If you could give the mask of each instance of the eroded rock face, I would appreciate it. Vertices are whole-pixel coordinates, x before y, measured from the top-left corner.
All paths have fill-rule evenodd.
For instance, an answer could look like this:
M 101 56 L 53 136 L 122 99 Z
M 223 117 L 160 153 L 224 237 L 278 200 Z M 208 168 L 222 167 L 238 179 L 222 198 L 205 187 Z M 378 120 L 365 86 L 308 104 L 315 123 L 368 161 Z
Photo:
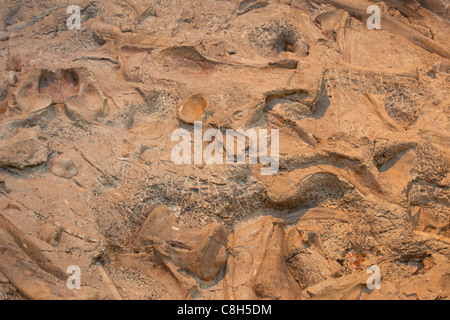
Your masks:
M 235 231 L 233 238 L 234 242 L 230 244 L 232 259 L 229 264 L 229 271 L 224 280 L 228 283 L 230 287 L 226 293 L 226 298 L 235 299 L 294 299 L 298 298 L 301 291 L 299 285 L 294 279 L 283 257 L 283 250 L 285 239 L 285 234 L 283 226 L 284 222 L 280 220 L 269 217 L 264 217 L 250 222 L 242 223 Z
M 450 117 L 450 55 L 448 5 L 446 1 L 281 0 L 183 1 L 112 0 L 80 1 L 81 30 L 68 29 L 67 1 L 0 1 L 5 11 L 0 17 L 0 299 L 449 299 L 450 247 Z M 250 140 L 243 141 L 245 164 L 232 164 L 225 161 L 239 156 L 237 149 L 224 156 L 224 164 L 208 164 L 203 160 L 177 166 L 172 160 L 173 134 L 178 128 L 191 134 L 194 159 L 199 141 L 202 152 L 221 141 L 201 141 L 206 131 L 279 130 L 279 167 L 276 175 L 262 175 L 263 162 L 250 163 Z M 68 266 L 80 267 L 82 290 L 67 289 Z M 381 30 L 368 29 L 369 5 L 380 6 Z M 379 267 L 381 288 L 369 289 L 367 268 Z M 202 121 L 202 138 L 194 137 L 194 122 Z M 266 141 L 269 154 L 277 141 L 271 137 Z M 257 148 L 258 160 L 264 159 L 265 148 Z
M 137 252 L 144 252 L 150 249 L 160 259 L 165 263 L 171 264 L 176 268 L 190 271 L 200 279 L 207 282 L 216 279 L 219 273 L 226 265 L 228 255 L 226 251 L 227 245 L 227 235 L 223 229 L 219 224 L 210 224 L 207 228 L 199 230 L 190 230 L 183 227 L 176 223 L 168 208 L 162 205 L 154 209 L 148 217 L 137 236 L 134 250 Z

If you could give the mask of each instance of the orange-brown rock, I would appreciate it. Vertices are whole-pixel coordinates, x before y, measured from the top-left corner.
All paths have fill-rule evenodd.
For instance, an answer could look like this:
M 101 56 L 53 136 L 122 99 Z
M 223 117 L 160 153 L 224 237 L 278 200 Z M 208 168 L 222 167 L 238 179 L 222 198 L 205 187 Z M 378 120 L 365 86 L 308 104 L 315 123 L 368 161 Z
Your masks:
M 76 10 L 69 14 L 67 1 L 0 0 L 0 225 L 0 299 L 270 299 L 449 299 L 450 247 L 450 41 L 449 0 L 209 0 L 111 0 L 79 1 L 80 29 L 76 24 Z M 193 123 L 202 122 L 202 139 L 208 129 L 221 131 L 226 149 L 233 143 L 242 150 L 225 150 L 222 165 L 219 134 L 213 141 L 201 141 Z M 66 284 L 69 266 L 81 271 L 82 291 L 70 291 Z M 173 161 L 174 147 L 181 143 L 196 161 L 184 164 Z M 371 268 L 379 271 L 380 288 L 370 289 Z M 266 153 L 274 159 L 272 175 L 266 175 Z M 200 151 L 215 156 L 216 164 L 199 158 Z M 378 11 L 380 12 L 381 29 L 372 29 Z M 257 134 L 258 146 L 243 135 Z M 176 133 L 194 138 L 172 141 Z M 225 140 L 232 129 L 237 137 Z

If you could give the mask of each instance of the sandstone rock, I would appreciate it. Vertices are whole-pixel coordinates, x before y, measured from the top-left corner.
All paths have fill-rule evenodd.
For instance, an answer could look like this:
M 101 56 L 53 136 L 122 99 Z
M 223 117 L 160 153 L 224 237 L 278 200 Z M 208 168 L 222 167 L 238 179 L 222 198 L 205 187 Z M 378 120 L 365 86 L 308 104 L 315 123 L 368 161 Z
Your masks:
M 448 19 L 450 16 L 448 8 L 449 8 L 449 3 L 444 0 L 430 0 L 426 1 L 422 0 L 417 1 L 422 5 L 434 12 Z
M 0 41 L 7 41 L 9 38 L 9 34 L 3 31 L 1 31 L 0 34 Z
M 64 282 L 51 277 L 39 270 L 35 271 L 28 265 L 8 250 L 0 251 L 0 270 L 5 276 L 27 299 L 36 300 L 92 300 L 97 299 L 98 295 L 94 289 L 88 287 L 84 287 L 80 290 L 69 290 Z
M 39 238 L 53 246 L 57 246 L 60 241 L 62 232 L 63 231 L 61 226 L 52 225 L 43 227 L 39 233 Z
M 298 284 L 294 279 L 283 257 L 284 236 L 283 221 L 268 216 L 245 222 L 237 225 L 232 240 L 229 245 L 231 254 L 228 263 L 228 271 L 223 281 L 228 287 L 224 289 L 222 298 L 229 299 L 298 299 L 301 290 Z
M 214 280 L 227 263 L 227 236 L 222 227 L 218 224 L 210 224 L 207 228 L 200 230 L 187 229 L 176 223 L 167 207 L 160 205 L 151 212 L 136 238 L 135 247 L 135 252 L 142 252 L 152 247 L 155 251 L 154 254 L 158 256 L 164 263 L 169 263 L 180 269 L 185 269 L 190 271 L 200 279 L 207 282 Z
M 140 23 L 142 22 L 150 16 L 156 16 L 156 9 L 153 4 L 145 0 L 127 0 L 126 2 L 135 10 L 136 14 L 137 21 Z
M 71 299 L 75 298 L 124 299 L 445 299 L 449 297 L 450 185 L 449 83 L 450 79 L 448 0 L 361 0 L 258 0 L 204 1 L 98 0 L 81 2 L 81 30 L 68 30 L 66 8 L 55 0 L 33 1 L 8 0 L 4 14 L 0 18 L 0 66 L 0 143 L 0 299 Z M 194 121 L 202 121 L 204 129 L 279 130 L 279 170 L 273 176 L 260 175 L 263 163 L 249 164 L 250 142 L 245 140 L 245 164 L 173 164 L 171 134 L 179 128 L 191 130 Z M 67 266 L 76 264 L 82 269 L 82 291 L 70 291 L 65 287 Z M 376 265 L 381 269 L 381 289 L 367 290 L 367 266 Z M 381 30 L 371 30 L 367 24 L 370 4 L 381 8 Z M 92 293 L 83 293 L 84 286 L 95 288 Z M 264 155 L 264 145 L 259 145 L 258 156 Z
M 269 5 L 269 2 L 267 1 L 249 0 L 245 0 L 240 3 L 238 8 L 237 9 L 237 14 L 240 15 L 244 14 L 248 12 L 256 9 L 265 7 L 265 6 Z
M 9 57 L 6 63 L 6 70 L 10 71 L 21 72 L 26 72 L 30 70 L 34 65 L 35 61 L 35 59 L 33 59 L 33 54 L 23 49 L 18 52 L 17 53 L 10 56 Z
M 254 291 L 258 298 L 263 299 L 270 299 L 274 300 L 285 299 L 295 299 L 299 296 L 300 292 L 298 284 L 295 282 L 282 254 L 282 250 L 284 243 L 285 234 L 275 220 L 273 226 L 274 229 L 272 234 L 263 241 L 270 245 L 266 246 L 265 254 L 262 262 L 257 272 L 257 276 L 255 280 Z
M 147 207 L 151 211 L 135 239 L 134 248 L 135 254 L 123 254 L 118 257 L 118 263 L 121 267 L 134 269 L 142 271 L 165 288 L 171 299 L 191 299 L 200 297 L 200 285 L 210 285 L 218 281 L 225 271 L 228 255 L 226 250 L 227 242 L 227 235 L 220 225 L 212 224 L 204 229 L 188 229 L 177 223 L 167 207 L 163 205 Z
M 15 94 L 16 103 L 18 107 L 21 112 L 23 117 L 25 117 L 31 114 L 40 112 L 48 107 L 52 104 L 52 99 L 50 95 L 46 94 L 39 94 L 39 83 L 41 80 L 41 76 L 44 71 L 37 69 L 33 69 L 23 81 L 19 85 Z
M 18 108 L 21 110 L 23 118 L 30 117 L 34 114 L 42 112 L 50 106 L 56 104 L 64 104 L 65 106 L 67 115 L 73 120 L 79 122 L 94 122 L 104 115 L 108 112 L 108 102 L 101 89 L 95 79 L 86 68 L 75 68 L 73 69 L 57 69 L 55 72 L 47 69 L 33 69 L 29 74 L 25 80 L 21 82 L 15 95 Z
M 298 61 L 294 60 L 280 60 L 282 61 L 278 61 L 269 63 L 269 67 L 270 66 L 281 68 L 292 69 L 296 69 L 298 65 Z
M 341 269 L 340 265 L 335 261 L 328 259 L 324 256 L 325 253 L 320 239 L 320 235 L 316 232 L 310 231 L 304 231 L 301 227 L 297 226 L 289 230 L 287 236 L 284 248 L 284 255 L 290 269 L 295 278 L 303 289 L 321 282 L 338 274 Z
M 72 159 L 67 156 L 63 155 L 59 155 L 54 157 L 50 160 L 50 172 L 56 176 L 61 177 L 66 179 L 70 179 L 78 174 L 78 170 Z
M 99 37 L 103 38 L 103 40 L 116 40 L 120 37 L 121 33 L 121 29 L 118 27 L 111 24 L 105 23 L 96 19 L 91 19 L 87 22 L 91 30 Z
M 39 165 L 47 161 L 50 151 L 48 147 L 46 138 L 43 136 L 39 127 L 35 127 L 28 129 L 23 129 L 10 139 L 6 139 L 0 142 L 0 167 L 13 167 L 21 170 L 27 167 Z
M 409 149 L 415 147 L 415 144 L 410 142 L 395 141 L 383 140 L 376 140 L 374 147 L 374 161 L 377 166 L 382 166 L 390 160 L 396 155 Z
M 141 82 L 143 81 L 141 73 L 142 73 L 142 66 L 145 56 L 150 52 L 147 50 L 136 48 L 124 48 L 121 53 L 120 57 L 122 72 L 124 77 L 127 81 L 136 82 Z
M 289 119 L 292 121 L 305 119 L 311 115 L 311 110 L 306 106 L 298 102 L 295 102 L 277 99 L 272 101 L 267 105 L 265 105 L 269 108 L 271 116 L 275 114 L 278 118 L 285 119 Z M 316 144 L 316 138 L 312 137 L 307 137 L 308 141 L 312 144 Z
M 368 277 L 366 273 L 357 273 L 337 278 L 331 278 L 309 287 L 303 292 L 302 298 L 307 299 L 336 300 L 350 300 L 359 299 L 363 292 L 363 290 L 367 290 L 366 285 L 366 281 Z
M 277 177 L 268 190 L 268 201 L 271 206 L 280 207 L 293 207 L 308 203 L 317 203 L 329 197 L 339 197 L 343 195 L 347 186 L 346 182 L 340 180 L 334 173 L 321 171 L 316 169 L 300 169 L 289 173 L 286 175 Z

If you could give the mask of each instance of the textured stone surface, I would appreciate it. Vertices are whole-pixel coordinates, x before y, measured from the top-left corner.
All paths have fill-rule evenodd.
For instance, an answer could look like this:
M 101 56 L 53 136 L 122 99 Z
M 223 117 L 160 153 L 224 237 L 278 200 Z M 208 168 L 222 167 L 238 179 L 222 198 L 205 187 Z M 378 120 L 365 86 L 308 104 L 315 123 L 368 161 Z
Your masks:
M 0 0 L 0 84 L 0 299 L 400 299 L 449 299 L 450 247 L 450 107 L 450 27 L 447 0 L 253 0 L 205 1 L 158 0 L 34 1 Z M 202 122 L 202 130 L 279 130 L 279 171 L 273 175 L 261 175 L 262 164 L 244 164 L 207 164 L 203 161 L 179 165 L 172 162 L 173 133 L 180 128 L 193 135 L 195 121 Z M 80 266 L 83 290 L 75 292 L 66 289 L 67 267 Z M 381 31 L 367 28 L 368 6 L 378 4 L 381 14 Z M 80 29 L 68 30 L 68 7 L 75 4 L 81 8 Z M 381 289 L 369 289 L 367 269 L 374 264 L 380 268 Z M 203 141 L 202 150 L 221 142 Z
M 35 127 L 30 129 L 24 129 L 11 138 L 0 141 L 0 167 L 6 168 L 11 167 L 20 169 L 41 164 L 47 161 L 47 158 L 49 154 L 49 149 L 47 145 L 47 139 L 43 136 L 39 127 Z
M 78 174 L 78 170 L 76 166 L 71 158 L 64 155 L 58 155 L 60 156 L 53 157 L 50 162 L 50 172 L 54 174 L 56 176 L 61 177 L 66 179 L 70 179 Z

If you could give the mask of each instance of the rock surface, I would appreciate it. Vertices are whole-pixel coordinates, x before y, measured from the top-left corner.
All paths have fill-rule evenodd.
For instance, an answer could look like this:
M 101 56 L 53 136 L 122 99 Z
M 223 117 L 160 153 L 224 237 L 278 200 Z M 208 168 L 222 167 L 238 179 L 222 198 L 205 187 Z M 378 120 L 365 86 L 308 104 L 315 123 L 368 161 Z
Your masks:
M 10 139 L 3 139 L 0 143 L 0 167 L 6 168 L 10 167 L 20 169 L 41 164 L 47 161 L 47 158 L 49 154 L 49 150 L 46 139 L 41 133 L 40 127 L 35 127 L 30 129 L 23 129 Z
M 50 162 L 50 172 L 54 174 L 56 176 L 61 177 L 66 179 L 70 179 L 78 174 L 78 170 L 72 159 L 64 155 L 59 155 L 59 156 L 52 158 Z
M 309 0 L 149 1 L 145 0 L 43 1 L 0 0 L 4 12 L 0 17 L 0 299 L 446 299 L 450 299 L 450 41 L 449 4 L 444 0 L 397 1 L 391 0 Z M 201 151 L 222 155 L 217 148 L 227 144 L 226 139 L 203 139 L 204 132 L 227 132 L 230 128 L 240 132 L 277 129 L 279 134 L 279 171 L 273 175 L 261 175 L 265 163 L 250 164 L 251 141 L 245 140 L 244 164 L 207 163 L 203 160 L 177 165 L 172 159 L 174 131 L 192 134 L 187 150 L 196 158 L 195 141 L 202 141 Z M 380 6 L 381 30 L 367 28 L 368 6 Z M 81 270 L 82 291 L 68 290 L 67 281 L 74 266 Z M 80 6 L 80 29 L 69 29 L 67 8 L 72 5 Z M 380 287 L 373 288 L 371 273 L 380 269 Z M 202 136 L 194 139 L 194 123 L 202 123 Z M 239 159 L 240 153 L 235 150 L 222 157 Z M 271 134 L 267 150 L 277 143 Z M 257 149 L 259 159 L 264 159 L 264 149 Z

